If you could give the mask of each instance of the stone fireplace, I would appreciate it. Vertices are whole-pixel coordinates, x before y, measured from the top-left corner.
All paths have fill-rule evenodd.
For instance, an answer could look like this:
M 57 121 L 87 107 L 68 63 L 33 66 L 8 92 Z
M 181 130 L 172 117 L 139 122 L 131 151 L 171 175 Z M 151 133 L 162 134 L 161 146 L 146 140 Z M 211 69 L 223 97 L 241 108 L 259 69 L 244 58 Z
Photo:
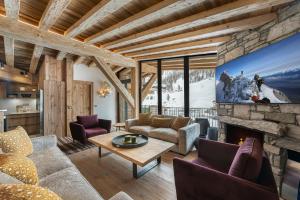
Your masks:
M 222 104 L 218 104 L 219 126 L 220 129 L 219 134 L 219 141 L 238 144 L 239 140 L 249 136 L 260 138 L 263 144 L 264 150 L 269 156 L 273 172 L 278 188 L 279 192 L 281 191 L 282 183 L 288 157 L 287 150 L 292 150 L 300 153 L 300 128 L 296 119 L 300 112 L 300 105 L 285 104 L 279 105 L 275 104 L 267 105 L 244 105 Z
M 242 128 L 246 136 L 249 131 L 259 134 L 263 137 L 263 146 L 270 159 L 274 176 L 280 193 L 288 157 L 288 149 L 300 153 L 300 104 L 275 104 L 267 105 L 255 104 L 251 105 L 229 104 L 223 104 L 217 104 L 218 115 L 219 119 L 219 140 L 226 142 L 228 133 L 237 131 L 231 127 Z M 260 27 L 254 29 L 233 34 L 231 40 L 219 46 L 218 51 L 218 65 L 221 65 L 241 56 L 245 55 L 290 36 L 300 31 L 300 1 L 298 0 L 280 9 L 277 13 L 277 18 L 270 22 Z

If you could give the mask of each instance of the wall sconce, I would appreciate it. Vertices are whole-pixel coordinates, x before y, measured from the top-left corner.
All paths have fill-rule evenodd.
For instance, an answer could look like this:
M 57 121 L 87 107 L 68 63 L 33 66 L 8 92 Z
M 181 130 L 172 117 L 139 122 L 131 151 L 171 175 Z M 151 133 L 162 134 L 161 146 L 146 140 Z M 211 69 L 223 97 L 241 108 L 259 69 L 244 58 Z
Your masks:
M 100 87 L 97 91 L 97 94 L 101 97 L 105 97 L 109 95 L 110 93 L 111 95 L 112 89 L 109 84 L 108 82 L 104 81 L 102 81 L 100 85 Z

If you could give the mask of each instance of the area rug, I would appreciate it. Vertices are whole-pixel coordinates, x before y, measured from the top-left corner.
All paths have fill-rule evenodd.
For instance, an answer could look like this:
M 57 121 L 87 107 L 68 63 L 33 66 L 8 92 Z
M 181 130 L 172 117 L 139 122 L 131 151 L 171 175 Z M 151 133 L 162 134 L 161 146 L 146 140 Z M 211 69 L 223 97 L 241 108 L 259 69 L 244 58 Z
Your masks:
M 82 151 L 95 147 L 95 145 L 89 142 L 86 143 L 88 144 L 83 144 L 77 141 L 72 141 L 74 140 L 70 137 L 66 137 L 62 138 L 58 138 L 58 146 L 64 153 L 68 155 Z

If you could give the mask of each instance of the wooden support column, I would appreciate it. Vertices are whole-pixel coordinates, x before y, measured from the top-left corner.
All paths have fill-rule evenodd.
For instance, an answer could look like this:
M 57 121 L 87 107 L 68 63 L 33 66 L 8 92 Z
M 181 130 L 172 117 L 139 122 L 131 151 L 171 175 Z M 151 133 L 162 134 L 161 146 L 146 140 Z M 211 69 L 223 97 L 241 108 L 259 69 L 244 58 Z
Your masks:
M 138 107 L 139 100 L 139 96 L 138 92 L 139 88 L 138 83 L 139 85 L 138 81 L 139 77 L 138 67 L 134 68 L 131 68 L 131 93 L 135 101 L 135 107 L 133 107 L 135 117 L 138 117 L 139 113 L 139 105 Z
M 153 74 L 145 86 L 142 91 L 142 101 L 144 100 L 149 93 L 153 85 L 157 79 L 157 74 Z
M 135 101 L 134 99 L 115 74 L 112 70 L 110 66 L 105 62 L 101 59 L 97 57 L 93 57 L 93 59 L 95 63 L 97 66 L 111 83 L 120 94 L 126 100 L 130 106 L 135 107 Z
M 67 123 L 66 130 L 67 136 L 71 136 L 69 125 L 70 122 L 73 121 L 72 116 L 72 112 L 73 106 L 72 108 L 73 102 L 73 92 L 72 94 L 73 88 L 73 80 L 74 64 L 73 60 L 69 57 L 67 57 L 66 62 L 66 125 Z

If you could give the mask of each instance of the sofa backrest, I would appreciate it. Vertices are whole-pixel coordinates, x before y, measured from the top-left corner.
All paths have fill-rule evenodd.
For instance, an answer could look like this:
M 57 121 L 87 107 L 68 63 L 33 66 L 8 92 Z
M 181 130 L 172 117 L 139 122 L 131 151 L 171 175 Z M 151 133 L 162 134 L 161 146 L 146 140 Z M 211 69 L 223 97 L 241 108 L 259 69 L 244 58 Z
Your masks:
M 93 128 L 98 126 L 98 119 L 97 115 L 91 115 L 89 116 L 77 116 L 77 121 L 78 123 L 83 125 L 85 129 L 86 128 Z

